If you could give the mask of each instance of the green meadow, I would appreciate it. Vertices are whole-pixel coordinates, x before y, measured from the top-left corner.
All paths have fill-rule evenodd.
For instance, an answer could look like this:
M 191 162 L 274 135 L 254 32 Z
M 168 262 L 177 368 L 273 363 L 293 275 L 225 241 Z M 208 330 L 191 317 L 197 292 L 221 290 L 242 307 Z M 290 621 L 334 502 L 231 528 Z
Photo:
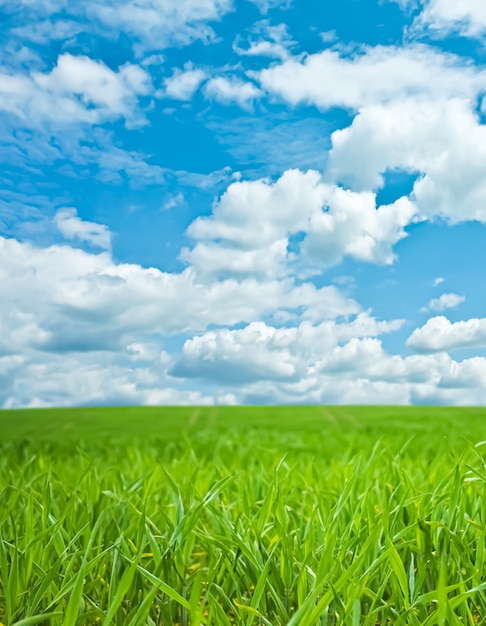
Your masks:
M 421 407 L 253 407 L 213 408 L 180 407 L 176 408 L 127 408 L 0 411 L 0 623 L 6 626 L 54 625 L 145 626 L 372 626 L 389 624 L 411 626 L 486 624 L 486 409 Z

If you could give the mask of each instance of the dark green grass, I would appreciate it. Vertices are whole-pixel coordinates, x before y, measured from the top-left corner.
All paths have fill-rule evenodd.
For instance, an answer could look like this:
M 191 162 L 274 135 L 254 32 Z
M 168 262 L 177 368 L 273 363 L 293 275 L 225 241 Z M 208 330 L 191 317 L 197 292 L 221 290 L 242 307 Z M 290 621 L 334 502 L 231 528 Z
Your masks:
M 178 408 L 142 408 L 79 409 L 0 412 L 0 622 L 9 626 L 37 624 L 72 626 L 87 624 L 115 625 L 296 626 L 402 624 L 416 626 L 486 623 L 486 444 L 486 409 L 366 407 Z

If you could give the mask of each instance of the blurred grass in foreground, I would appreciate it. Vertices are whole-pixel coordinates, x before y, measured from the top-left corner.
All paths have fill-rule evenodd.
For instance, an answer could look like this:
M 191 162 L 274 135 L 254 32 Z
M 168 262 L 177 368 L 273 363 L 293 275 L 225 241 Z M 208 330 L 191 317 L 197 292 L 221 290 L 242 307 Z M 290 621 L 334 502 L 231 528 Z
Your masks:
M 0 411 L 0 622 L 8 626 L 110 624 L 129 626 L 148 625 L 295 626 L 403 624 L 418 625 L 486 624 L 486 473 L 485 469 L 486 409 L 367 407 L 175 407 Z

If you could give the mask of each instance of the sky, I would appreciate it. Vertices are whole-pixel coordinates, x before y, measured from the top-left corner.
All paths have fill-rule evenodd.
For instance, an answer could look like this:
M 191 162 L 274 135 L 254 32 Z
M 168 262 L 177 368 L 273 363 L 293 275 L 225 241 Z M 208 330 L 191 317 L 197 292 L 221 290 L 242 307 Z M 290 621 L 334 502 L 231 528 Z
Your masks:
M 211 404 L 486 404 L 486 37 L 485 0 L 130 0 L 0 0 L 0 407 Z

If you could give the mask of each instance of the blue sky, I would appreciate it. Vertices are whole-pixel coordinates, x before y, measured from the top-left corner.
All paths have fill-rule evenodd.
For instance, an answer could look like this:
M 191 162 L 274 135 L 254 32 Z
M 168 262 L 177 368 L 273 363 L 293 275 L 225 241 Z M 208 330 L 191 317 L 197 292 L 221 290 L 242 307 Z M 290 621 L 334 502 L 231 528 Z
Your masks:
M 0 407 L 126 404 L 298 403 L 486 404 L 486 302 L 483 273 L 486 262 L 486 9 L 482 0 L 238 0 L 105 0 L 70 3 L 66 0 L 0 0 L 0 285 Z

